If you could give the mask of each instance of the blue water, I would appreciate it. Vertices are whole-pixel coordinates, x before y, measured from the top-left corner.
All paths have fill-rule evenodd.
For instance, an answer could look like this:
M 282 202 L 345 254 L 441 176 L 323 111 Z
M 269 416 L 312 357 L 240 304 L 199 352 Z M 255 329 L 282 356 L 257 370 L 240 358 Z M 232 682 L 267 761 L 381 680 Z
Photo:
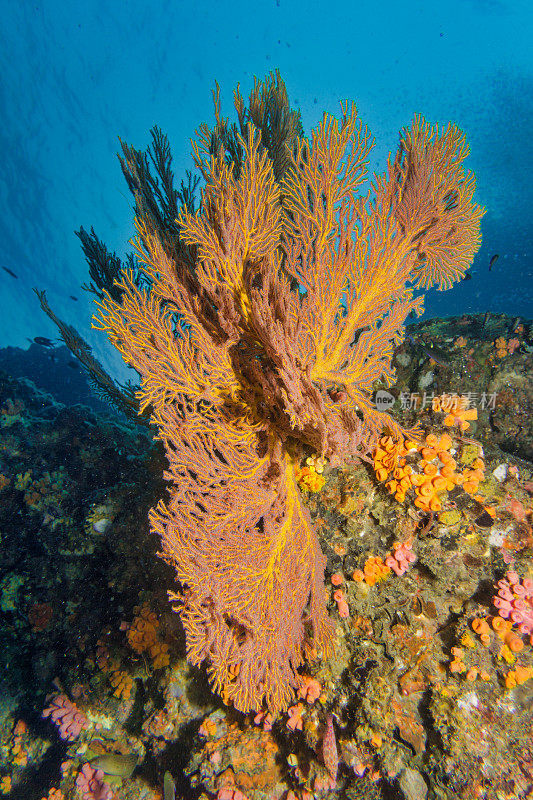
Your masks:
M 533 4 L 528 0 L 383 1 L 373 6 L 359 2 L 322 3 L 297 0 L 259 0 L 255 2 L 105 2 L 66 3 L 59 0 L 3 2 L 1 6 L 2 44 L 0 48 L 0 144 L 3 166 L 0 175 L 0 262 L 18 275 L 0 274 L 0 345 L 25 346 L 34 335 L 57 336 L 51 322 L 41 313 L 31 287 L 45 288 L 57 315 L 77 326 L 106 364 L 116 371 L 119 360 L 102 338 L 90 331 L 91 297 L 78 288 L 87 278 L 86 265 L 74 229 L 93 227 L 108 247 L 123 256 L 132 232 L 131 201 L 117 161 L 118 136 L 142 150 L 149 144 L 149 129 L 156 123 L 170 136 L 178 181 L 191 164 L 189 140 L 200 122 L 213 122 L 211 92 L 216 78 L 222 89 L 223 113 L 232 114 L 232 91 L 239 81 L 245 98 L 254 80 L 279 67 L 294 107 L 300 108 L 306 134 L 325 111 L 338 113 L 340 99 L 354 100 L 377 141 L 371 168 L 382 171 L 388 151 L 396 148 L 399 130 L 419 112 L 432 122 L 455 122 L 465 131 L 472 150 L 468 165 L 479 179 L 476 200 L 488 208 L 482 224 L 483 243 L 471 271 L 472 279 L 445 293 L 429 292 L 425 303 L 428 315 L 445 315 L 488 310 L 527 315 L 532 313 L 533 233 L 532 227 L 533 183 L 528 177 L 533 161 L 533 50 Z M 489 259 L 498 252 L 499 258 L 490 272 Z

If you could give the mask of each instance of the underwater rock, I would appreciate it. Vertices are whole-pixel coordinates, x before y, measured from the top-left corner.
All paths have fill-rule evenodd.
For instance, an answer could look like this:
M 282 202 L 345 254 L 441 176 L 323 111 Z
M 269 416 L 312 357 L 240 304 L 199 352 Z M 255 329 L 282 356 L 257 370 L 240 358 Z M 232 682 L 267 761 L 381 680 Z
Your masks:
M 399 779 L 399 786 L 406 800 L 423 800 L 427 797 L 428 789 L 426 782 L 419 772 L 410 768 L 406 768 L 402 772 Z
M 491 473 L 498 482 L 503 483 L 507 476 L 507 465 L 502 463 L 495 468 Z

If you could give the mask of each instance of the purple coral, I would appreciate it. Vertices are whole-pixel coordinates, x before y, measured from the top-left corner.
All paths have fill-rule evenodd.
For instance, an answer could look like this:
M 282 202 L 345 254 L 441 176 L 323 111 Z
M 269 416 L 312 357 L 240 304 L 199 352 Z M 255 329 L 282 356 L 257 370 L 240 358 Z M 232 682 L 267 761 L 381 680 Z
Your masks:
M 60 737 L 67 741 L 74 741 L 79 735 L 81 731 L 89 728 L 90 724 L 86 717 L 68 697 L 64 694 L 59 694 L 54 697 L 49 707 L 45 708 L 42 713 L 43 718 L 49 717 L 57 727 Z
M 493 601 L 495 606 L 499 611 L 499 616 L 505 619 L 509 619 L 518 626 L 521 634 L 533 634 L 533 580 L 525 578 L 521 581 L 517 573 L 512 571 L 508 571 L 505 578 L 497 582 L 498 593 Z
M 103 781 L 104 774 L 102 770 L 91 767 L 90 763 L 85 763 L 77 777 L 76 784 L 78 791 L 82 794 L 83 800 L 112 800 L 114 795 L 110 785 Z

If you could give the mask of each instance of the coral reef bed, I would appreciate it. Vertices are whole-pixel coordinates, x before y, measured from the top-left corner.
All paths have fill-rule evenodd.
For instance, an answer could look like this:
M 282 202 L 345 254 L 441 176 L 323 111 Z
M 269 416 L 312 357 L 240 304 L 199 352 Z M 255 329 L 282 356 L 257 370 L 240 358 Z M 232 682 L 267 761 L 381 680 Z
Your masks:
M 0 622 L 1 626 L 0 791 L 12 798 L 60 800 L 70 798 L 214 798 L 240 800 L 335 798 L 483 798 L 495 800 L 531 797 L 533 782 L 533 520 L 532 337 L 529 323 L 499 315 L 478 315 L 414 324 L 393 358 L 398 378 L 392 389 L 376 386 L 376 403 L 386 403 L 403 428 L 420 427 L 414 440 L 399 442 L 385 432 L 371 464 L 344 465 L 334 469 L 311 452 L 300 470 L 299 482 L 325 554 L 329 612 L 336 625 L 336 654 L 326 661 L 317 656 L 307 664 L 301 688 L 288 712 L 273 720 L 265 712 L 243 715 L 227 707 L 210 691 L 203 670 L 189 667 L 185 659 L 183 631 L 165 596 L 173 587 L 173 571 L 155 556 L 159 542 L 148 533 L 147 510 L 162 493 L 163 455 L 147 431 L 113 416 L 102 417 L 80 406 L 65 408 L 24 380 L 0 374 Z

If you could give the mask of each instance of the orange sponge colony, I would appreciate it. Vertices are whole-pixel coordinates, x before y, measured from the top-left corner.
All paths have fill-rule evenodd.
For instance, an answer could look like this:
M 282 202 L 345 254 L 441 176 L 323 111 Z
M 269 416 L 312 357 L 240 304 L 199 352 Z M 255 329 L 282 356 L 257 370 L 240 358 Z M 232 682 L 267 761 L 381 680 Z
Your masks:
M 465 469 L 462 474 L 463 480 L 463 490 L 469 494 L 473 495 L 477 492 L 480 481 L 483 480 L 485 464 L 481 458 L 477 458 L 474 462 L 471 468 Z
M 417 448 L 416 443 L 406 442 L 403 438 L 396 442 L 391 436 L 385 436 L 380 438 L 378 445 L 374 453 L 374 469 L 378 480 L 382 482 L 387 481 L 387 487 L 400 503 L 404 500 L 406 491 L 412 486 L 411 477 L 412 468 L 405 462 L 410 446 Z
M 479 458 L 474 461 L 472 467 L 461 473 L 456 471 L 456 462 L 450 452 L 454 443 L 447 432 L 439 436 L 429 433 L 422 444 L 412 441 L 402 439 L 396 442 L 389 436 L 381 437 L 374 453 L 374 469 L 378 480 L 386 483 L 387 488 L 398 502 L 403 502 L 408 490 L 414 488 L 415 495 L 414 505 L 421 510 L 437 512 L 442 508 L 442 493 L 462 484 L 465 491 L 471 494 L 475 493 L 484 475 L 484 462 Z
M 129 644 L 135 652 L 140 653 L 150 649 L 156 642 L 158 638 L 158 632 L 159 622 L 155 613 L 145 604 L 144 605 L 135 607 L 136 616 L 132 624 L 127 631 L 127 636 Z
M 469 398 L 465 396 L 443 394 L 442 396 L 434 398 L 432 402 L 432 407 L 434 411 L 441 411 L 447 413 L 442 423 L 448 427 L 457 426 L 462 432 L 468 429 L 471 421 L 477 420 L 477 408 L 469 408 Z
M 130 697 L 133 686 L 133 678 L 124 670 L 118 669 L 110 673 L 109 680 L 114 690 L 113 695 L 118 698 L 129 699 Z
M 168 666 L 170 662 L 169 645 L 161 638 L 161 634 L 159 629 L 160 623 L 155 613 L 151 611 L 148 605 L 136 606 L 134 610 L 137 615 L 127 632 L 128 641 L 132 649 L 137 653 L 142 653 L 147 651 L 153 660 L 153 665 L 154 669 L 158 669 Z
M 515 669 L 510 671 L 507 675 L 505 681 L 507 688 L 513 688 L 524 683 L 528 680 L 533 677 L 533 667 L 527 666 L 517 665 Z
M 305 462 L 305 466 L 297 466 L 295 470 L 295 478 L 300 488 L 312 492 L 317 492 L 321 490 L 325 483 L 323 472 L 326 461 L 321 457 L 309 456 Z
M 360 582 L 364 582 L 369 586 L 373 586 L 378 582 L 388 578 L 391 574 L 391 569 L 384 561 L 381 557 L 371 556 L 365 562 L 363 570 L 356 569 L 353 574 L 353 580 Z

